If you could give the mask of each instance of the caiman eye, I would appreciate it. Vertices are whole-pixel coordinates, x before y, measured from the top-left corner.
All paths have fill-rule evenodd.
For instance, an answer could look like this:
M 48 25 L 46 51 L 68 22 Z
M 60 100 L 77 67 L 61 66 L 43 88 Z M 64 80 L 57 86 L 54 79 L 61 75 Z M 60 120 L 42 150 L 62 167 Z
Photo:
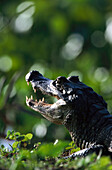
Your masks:
M 79 82 L 79 77 L 77 76 L 70 76 L 72 77 L 68 77 L 68 81 L 69 80 L 75 83 Z
M 56 80 L 58 84 L 66 82 L 68 80 L 63 76 L 59 76 Z
M 61 87 L 64 83 L 68 81 L 64 76 L 60 76 L 52 83 L 55 87 L 60 88 L 61 88 Z

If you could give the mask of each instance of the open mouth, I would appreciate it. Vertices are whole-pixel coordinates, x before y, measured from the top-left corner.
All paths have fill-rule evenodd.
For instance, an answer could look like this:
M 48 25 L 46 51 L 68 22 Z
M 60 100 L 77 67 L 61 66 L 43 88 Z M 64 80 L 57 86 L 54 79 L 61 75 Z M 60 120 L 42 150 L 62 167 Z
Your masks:
M 45 97 L 41 97 L 43 98 L 38 100 L 36 98 L 35 100 L 32 94 L 30 98 L 29 99 L 26 95 L 26 103 L 31 106 L 32 106 L 36 105 L 34 106 L 42 105 L 40 106 L 45 105 L 43 106 L 47 105 L 45 106 L 52 105 L 54 104 L 47 103 L 45 100 Z M 49 94 L 44 91 L 40 88 L 39 89 L 42 93 L 42 94 L 46 96 L 46 95 L 52 97 L 56 98 L 53 100 L 57 102 L 60 100 L 61 102 L 62 99 L 58 96 L 51 94 Z M 35 88 L 33 88 L 34 93 L 37 93 L 37 89 Z M 27 82 L 27 83 L 29 87 L 29 82 Z
M 59 77 L 55 80 L 51 80 L 47 78 L 46 78 L 41 74 L 37 71 L 32 71 L 28 73 L 25 78 L 28 85 L 29 85 L 29 81 L 30 82 L 34 91 L 34 93 L 36 93 L 38 89 L 43 93 L 41 94 L 45 94 L 45 95 L 54 97 L 58 100 L 52 104 L 46 103 L 44 97 L 43 98 L 38 100 L 34 100 L 32 94 L 30 98 L 26 97 L 26 102 L 27 106 L 28 106 L 32 109 L 40 113 L 47 119 L 52 122 L 56 124 L 63 124 L 64 119 L 69 111 L 69 103 L 67 106 L 67 102 L 69 102 L 68 93 L 70 96 L 70 101 L 73 96 L 73 95 L 69 93 L 71 93 L 70 89 L 68 92 L 67 90 L 64 86 L 64 82 L 67 83 L 70 81 L 66 79 L 67 78 L 61 76 Z
M 56 100 L 56 104 L 65 104 L 64 100 L 59 97 L 58 93 L 59 93 L 55 88 L 53 85 L 53 82 L 55 81 L 46 78 L 42 76 L 39 72 L 35 71 L 31 71 L 33 72 L 28 73 L 25 78 L 28 85 L 29 87 L 29 83 L 31 83 L 34 93 L 36 93 L 38 89 L 39 90 L 43 93 L 41 94 L 44 94 L 50 96 L 51 96 L 55 97 L 57 101 Z M 30 98 L 29 99 L 26 95 L 26 104 L 31 107 L 35 107 L 35 108 L 39 106 L 43 107 L 42 106 L 46 107 L 51 106 L 54 104 L 50 104 L 45 102 L 45 98 L 43 96 L 43 98 L 38 100 L 33 98 L 33 96 L 32 94 Z
M 57 99 L 59 99 L 54 103 L 52 104 L 46 103 L 44 98 L 40 99 L 37 102 L 37 98 L 36 100 L 34 100 L 32 94 L 30 98 L 26 97 L 26 102 L 27 106 L 28 106 L 32 109 L 40 113 L 47 119 L 52 122 L 56 124 L 62 124 L 64 119 L 63 114 L 64 116 L 63 111 L 65 114 L 66 107 L 67 107 L 66 103 L 63 99 L 63 95 L 62 95 L 60 87 L 57 86 L 56 88 L 55 83 L 56 85 L 56 80 L 54 81 L 44 77 L 44 76 L 37 71 L 32 71 L 28 73 L 25 78 L 28 85 L 29 85 L 29 81 L 30 82 L 33 88 L 35 94 L 38 88 L 43 94 L 47 94 L 47 95 L 55 97 Z M 57 87 L 59 88 L 60 90 L 57 89 Z

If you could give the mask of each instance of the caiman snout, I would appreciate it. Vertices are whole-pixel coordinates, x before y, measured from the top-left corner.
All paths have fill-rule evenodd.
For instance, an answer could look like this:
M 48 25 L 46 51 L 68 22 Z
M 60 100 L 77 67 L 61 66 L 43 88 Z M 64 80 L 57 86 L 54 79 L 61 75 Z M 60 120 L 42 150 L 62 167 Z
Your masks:
M 25 78 L 27 82 L 28 82 L 38 79 L 39 77 L 43 77 L 42 74 L 41 75 L 38 71 L 32 70 L 34 71 L 31 71 L 27 74 Z

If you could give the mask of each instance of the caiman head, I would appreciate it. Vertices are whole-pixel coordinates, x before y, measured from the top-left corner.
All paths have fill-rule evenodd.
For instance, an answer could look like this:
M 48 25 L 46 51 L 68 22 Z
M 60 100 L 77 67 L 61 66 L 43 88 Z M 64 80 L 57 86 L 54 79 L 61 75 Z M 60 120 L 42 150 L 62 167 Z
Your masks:
M 44 101 L 44 97 L 43 99 L 38 101 L 33 99 L 32 95 L 31 98 L 26 97 L 26 104 L 31 108 L 36 111 L 41 113 L 44 117 L 54 123 L 59 124 L 63 124 L 68 114 L 69 114 L 75 110 L 80 110 L 81 108 L 86 106 L 85 101 L 83 98 L 85 97 L 82 93 L 81 89 L 82 87 L 86 89 L 86 85 L 83 86 L 82 84 L 80 87 L 80 83 L 81 83 L 78 78 L 78 76 L 73 76 L 66 78 L 62 76 L 59 77 L 55 80 L 51 80 L 45 77 L 37 71 L 32 71 L 28 73 L 25 78 L 27 82 L 28 86 L 30 81 L 34 91 L 35 93 L 37 89 L 40 89 L 41 92 L 48 95 L 53 96 L 58 99 L 54 104 L 49 104 Z M 83 99 L 79 102 L 80 98 Z

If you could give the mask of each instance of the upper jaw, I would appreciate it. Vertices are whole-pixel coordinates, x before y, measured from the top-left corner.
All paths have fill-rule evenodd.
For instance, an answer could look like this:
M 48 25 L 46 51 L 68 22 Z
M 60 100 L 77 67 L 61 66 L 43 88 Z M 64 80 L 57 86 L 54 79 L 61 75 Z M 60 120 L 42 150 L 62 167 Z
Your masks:
M 44 76 L 37 71 L 32 71 L 28 73 L 25 78 L 28 85 L 29 85 L 29 81 L 30 82 L 32 86 L 35 93 L 36 93 L 36 90 L 39 89 L 43 92 L 42 93 L 52 96 L 56 97 L 57 99 L 62 99 L 60 102 L 56 103 L 60 105 L 63 103 L 64 104 L 66 103 L 61 101 L 63 100 L 62 97 L 63 99 L 61 92 L 57 90 L 57 89 L 53 84 L 54 81 L 47 78 L 43 77 Z M 34 101 L 32 97 L 31 95 L 31 98 L 28 99 L 26 96 L 26 101 L 27 105 L 33 104 L 31 105 L 33 106 L 34 104 L 37 105 L 37 103 L 39 104 L 41 102 L 41 105 L 43 102 L 44 107 L 45 106 L 44 104 L 47 104 L 45 103 L 44 102 L 44 98 L 38 102 L 37 101 L 37 100 Z
M 63 98 L 63 94 L 58 90 L 57 89 L 53 84 L 54 80 L 49 80 L 51 79 L 46 78 L 41 74 L 37 71 L 32 71 L 28 73 L 25 78 L 28 85 L 29 85 L 29 81 L 30 82 L 33 88 L 33 89 L 35 93 L 37 89 L 39 89 L 45 94 L 53 96 L 59 99 L 62 98 Z
M 36 91 L 36 89 L 40 89 L 42 92 L 55 97 L 58 98 L 58 101 L 53 104 L 49 104 L 45 102 L 44 101 L 44 97 L 43 99 L 38 101 L 33 99 L 33 96 L 31 96 L 31 98 L 26 97 L 26 103 L 29 107 L 38 112 L 39 112 L 46 118 L 52 122 L 58 124 L 62 124 L 64 118 L 62 113 L 63 111 L 62 107 L 66 108 L 66 102 L 62 99 L 61 98 L 58 91 L 54 85 L 53 87 L 53 82 L 55 81 L 48 79 L 44 78 L 42 75 L 37 72 L 33 72 L 35 73 L 35 75 L 31 72 L 26 75 L 26 79 L 27 83 L 31 82 L 32 86 L 34 90 L 35 93 Z
M 37 89 L 39 89 L 45 94 L 56 97 L 57 99 L 61 99 L 65 101 L 65 102 L 69 104 L 72 103 L 73 99 L 74 101 L 76 97 L 74 93 L 73 92 L 73 87 L 69 86 L 72 85 L 71 81 L 69 81 L 69 77 L 67 80 L 66 78 L 61 76 L 59 77 L 55 80 L 51 80 L 47 78 L 46 78 L 41 74 L 37 71 L 32 71 L 28 73 L 25 78 L 27 82 L 28 85 L 30 81 L 34 90 L 35 93 Z M 75 79 L 77 78 L 76 76 Z M 77 81 L 79 80 L 74 80 Z

